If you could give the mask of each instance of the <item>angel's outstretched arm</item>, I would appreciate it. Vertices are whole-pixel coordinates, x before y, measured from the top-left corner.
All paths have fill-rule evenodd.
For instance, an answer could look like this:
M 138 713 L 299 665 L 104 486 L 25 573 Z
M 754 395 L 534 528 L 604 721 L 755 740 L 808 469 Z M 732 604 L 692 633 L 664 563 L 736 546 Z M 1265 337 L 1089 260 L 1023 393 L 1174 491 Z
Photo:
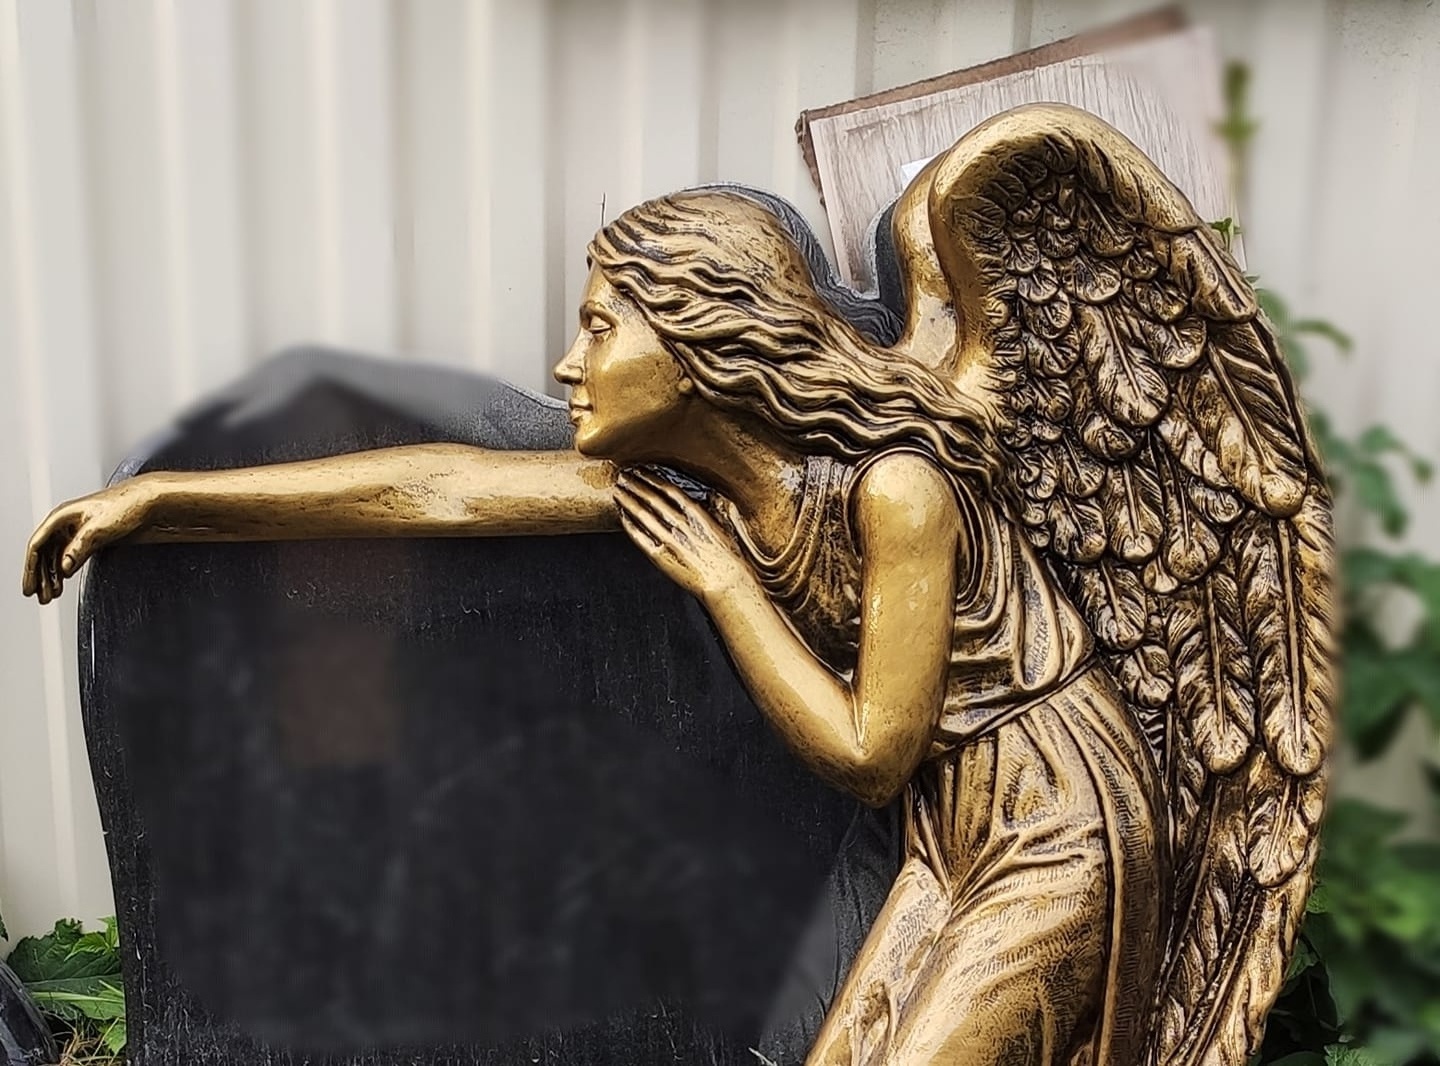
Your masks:
M 45 602 L 60 594 L 62 583 L 99 549 L 124 537 L 138 541 L 270 540 L 370 537 L 462 536 L 593 532 L 618 527 L 612 491 L 616 473 L 610 464 L 586 459 L 571 451 L 530 452 L 494 451 L 456 444 L 432 444 L 369 451 L 294 463 L 216 471 L 146 473 L 56 508 L 35 531 L 26 550 L 22 591 Z

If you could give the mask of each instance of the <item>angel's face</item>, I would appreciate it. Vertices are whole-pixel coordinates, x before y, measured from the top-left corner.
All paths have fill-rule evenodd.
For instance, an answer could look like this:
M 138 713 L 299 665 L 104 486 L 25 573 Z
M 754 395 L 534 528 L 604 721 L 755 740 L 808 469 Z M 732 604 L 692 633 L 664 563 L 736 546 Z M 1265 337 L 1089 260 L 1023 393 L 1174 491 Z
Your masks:
M 622 462 L 664 461 L 667 453 L 666 442 L 683 429 L 685 413 L 693 397 L 692 384 L 673 355 L 633 301 L 612 285 L 598 269 L 592 269 L 582 297 L 577 338 L 554 372 L 555 379 L 570 387 L 570 417 L 576 428 L 575 448 L 584 455 Z

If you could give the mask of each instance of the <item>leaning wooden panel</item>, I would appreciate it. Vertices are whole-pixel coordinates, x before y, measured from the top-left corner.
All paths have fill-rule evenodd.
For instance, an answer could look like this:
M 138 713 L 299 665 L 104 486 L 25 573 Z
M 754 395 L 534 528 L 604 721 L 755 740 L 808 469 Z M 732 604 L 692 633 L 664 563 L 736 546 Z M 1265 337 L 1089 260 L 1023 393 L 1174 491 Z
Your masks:
M 1203 26 L 1187 27 L 1175 12 L 1169 10 L 930 81 L 802 114 L 799 125 L 802 148 L 813 161 L 812 173 L 822 193 L 841 275 L 849 284 L 868 287 L 877 281 L 868 260 L 867 236 L 877 215 L 898 196 L 920 165 L 948 147 L 981 121 L 1010 108 L 1038 102 L 1062 102 L 1090 111 L 1115 126 L 1151 156 L 1209 220 L 1234 215 L 1225 173 L 1225 149 L 1214 130 L 1223 117 L 1219 64 L 1212 32 Z
M 571 389 L 574 452 L 502 453 L 458 446 L 423 446 L 241 471 L 143 476 L 56 510 L 30 543 L 24 590 L 48 600 L 93 551 L 121 536 L 173 539 L 565 533 L 621 527 L 663 573 L 703 602 L 754 700 L 796 754 L 828 782 L 871 805 L 900 804 L 905 862 L 809 1053 L 810 1064 L 1072 1063 L 1240 1066 L 1255 1051 L 1294 943 L 1314 865 L 1334 701 L 1330 501 L 1291 378 L 1245 275 L 1186 199 L 1131 142 L 1093 115 L 1061 105 L 1033 105 L 988 120 L 930 163 L 905 190 L 891 218 L 898 307 L 835 286 L 793 208 L 754 190 L 723 186 L 679 193 L 629 209 L 595 236 L 576 341 L 555 372 Z

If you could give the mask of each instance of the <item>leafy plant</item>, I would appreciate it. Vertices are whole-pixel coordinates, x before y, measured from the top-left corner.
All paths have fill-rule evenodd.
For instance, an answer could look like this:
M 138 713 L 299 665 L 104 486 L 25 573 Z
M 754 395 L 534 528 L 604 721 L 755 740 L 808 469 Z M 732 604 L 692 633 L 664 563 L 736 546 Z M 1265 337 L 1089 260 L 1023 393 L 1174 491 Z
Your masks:
M 120 969 L 119 940 L 114 917 L 105 919 L 102 931 L 85 932 L 80 922 L 68 918 L 56 922 L 52 932 L 41 937 L 26 937 L 18 942 L 6 960 L 42 1012 L 66 1041 L 66 1063 L 106 1063 L 122 1055 L 126 1042 L 125 1003 Z
M 1357 798 L 1334 801 L 1324 827 L 1317 879 L 1296 952 L 1258 1060 L 1263 1066 L 1413 1066 L 1440 1063 L 1440 841 L 1408 836 L 1410 816 Z M 1390 755 L 1401 724 L 1417 710 L 1440 728 L 1440 563 L 1394 546 L 1410 519 L 1396 480 L 1398 473 L 1422 482 L 1430 480 L 1433 468 L 1383 425 L 1372 426 L 1352 439 L 1338 432 L 1324 413 L 1310 409 L 1310 425 L 1340 506 L 1374 522 L 1370 543 L 1340 544 L 1343 601 L 1341 730 L 1345 743 L 1361 760 Z M 1295 376 L 1303 382 L 1311 366 L 1310 346 L 1318 340 L 1347 355 L 1353 343 L 1339 328 L 1321 319 L 1295 317 L 1275 292 L 1259 291 Z M 1247 113 L 1245 69 L 1232 63 L 1224 85 L 1229 114 L 1220 127 L 1242 174 L 1245 150 L 1259 126 Z M 1229 243 L 1239 232 L 1230 218 L 1211 225 Z M 1440 805 L 1440 774 L 1430 766 L 1431 799 Z M 1397 627 L 1396 620 L 1408 615 L 1412 623 Z

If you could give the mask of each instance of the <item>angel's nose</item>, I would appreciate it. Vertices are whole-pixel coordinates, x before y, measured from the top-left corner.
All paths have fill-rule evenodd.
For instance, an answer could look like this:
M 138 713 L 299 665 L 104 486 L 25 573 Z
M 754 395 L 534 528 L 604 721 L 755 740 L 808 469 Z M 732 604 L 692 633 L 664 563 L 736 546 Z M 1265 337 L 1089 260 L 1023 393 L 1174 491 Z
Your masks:
M 578 336 L 566 354 L 554 368 L 553 375 L 558 382 L 573 387 L 578 386 L 583 381 L 583 358 L 580 353 L 581 337 Z

